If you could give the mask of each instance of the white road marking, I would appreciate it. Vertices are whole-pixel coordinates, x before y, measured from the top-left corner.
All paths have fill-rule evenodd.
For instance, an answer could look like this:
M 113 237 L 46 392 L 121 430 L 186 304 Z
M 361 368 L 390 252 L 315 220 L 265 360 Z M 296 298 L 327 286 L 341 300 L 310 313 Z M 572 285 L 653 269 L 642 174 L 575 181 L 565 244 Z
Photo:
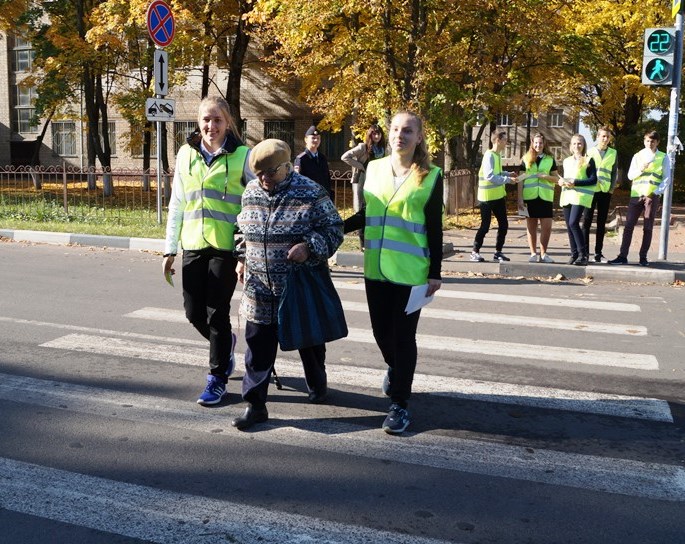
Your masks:
M 174 492 L 56 469 L 0 457 L 0 507 L 13 511 L 147 541 L 165 544 L 214 544 L 217 539 L 248 544 L 281 544 L 285 542 L 296 544 L 352 544 L 362 542 L 377 542 L 403 544 L 440 544 L 444 541 L 378 530 L 260 508 L 227 501 Z
M 279 411 L 280 404 L 270 404 L 271 419 L 260 427 L 260 432 L 241 433 L 230 428 L 230 419 L 223 410 L 207 410 L 189 402 L 180 407 L 178 401 L 156 397 L 104 390 L 99 388 L 3 374 L 0 383 L 0 398 L 11 401 L 130 421 L 140 422 L 206 433 L 229 440 L 259 441 L 403 463 L 504 478 L 661 500 L 685 502 L 685 469 L 680 466 L 542 449 L 444 436 L 431 433 L 407 433 L 399 448 L 396 439 L 379 430 L 340 421 L 339 415 L 332 419 L 299 418 Z M 38 489 L 44 485 L 40 478 L 28 478 Z M 35 493 L 37 488 L 31 487 L 30 492 Z M 6 488 L 4 481 L 0 493 Z M 220 429 L 228 432 L 216 433 Z
M 413 391 L 444 395 L 487 402 L 521 405 L 603 415 L 673 422 L 669 404 L 662 400 L 601 393 L 581 392 L 559 389 L 470 380 L 435 376 L 417 373 L 414 379 Z M 188 347 L 180 350 L 159 344 L 80 334 L 70 334 L 42 344 L 42 347 L 133 358 L 206 367 L 208 358 L 208 349 Z M 335 383 L 376 389 L 380 387 L 381 370 L 327 363 L 329 384 Z M 302 372 L 300 363 L 279 357 L 276 364 L 279 370 L 283 369 L 290 374 L 300 376 Z M 241 353 L 235 353 L 239 363 L 244 359 Z
M 544 328 L 560 330 L 570 332 L 585 332 L 634 336 L 644 336 L 648 334 L 647 328 L 639 325 L 617 324 L 604 322 L 576 321 L 569 319 L 557 319 L 544 316 L 536 317 L 517 315 L 473 312 L 446 310 L 429 307 L 424 307 L 421 312 L 421 318 L 443 319 L 451 321 L 465 321 L 475 323 L 485 323 L 525 327 Z M 366 303 L 342 301 L 344 311 L 368 313 L 368 307 Z M 138 317 L 131 314 L 127 314 L 134 317 Z
M 436 299 L 445 299 L 449 298 L 456 299 L 497 302 L 513 304 L 527 304 L 539 306 L 550 306 L 564 308 L 576 308 L 606 311 L 631 312 L 641 312 L 640 305 L 605 301 L 593 301 L 574 298 L 557 298 L 516 295 L 508 295 L 489 292 L 479 292 L 452 290 L 447 286 L 436 293 Z M 364 291 L 365 289 L 363 280 L 357 282 L 336 280 L 334 284 L 336 289 Z

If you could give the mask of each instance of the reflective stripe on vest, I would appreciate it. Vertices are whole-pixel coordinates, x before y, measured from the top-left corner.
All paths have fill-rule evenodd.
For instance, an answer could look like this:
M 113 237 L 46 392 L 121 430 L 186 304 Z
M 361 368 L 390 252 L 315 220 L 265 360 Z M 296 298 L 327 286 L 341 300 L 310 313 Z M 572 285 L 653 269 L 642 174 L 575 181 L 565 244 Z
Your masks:
M 179 151 L 177 162 L 181 171 L 184 188 L 185 205 L 181 233 L 181 243 L 184 249 L 195 250 L 211 247 L 223 250 L 233 250 L 237 216 L 241 209 L 241 198 L 244 188 L 241 183 L 244 166 L 248 151 L 247 146 L 240 146 L 233 153 L 220 155 L 208 166 L 199 152 L 188 145 L 184 145 Z
M 364 272 L 366 278 L 406 285 L 421 285 L 427 283 L 430 260 L 425 221 L 425 207 L 435 187 L 436 181 L 441 170 L 434 165 L 419 186 L 415 173 L 410 174 L 399 188 L 395 190 L 390 156 L 372 161 L 368 164 L 364 190 L 366 205 Z
M 550 174 L 553 164 L 553 158 L 548 155 L 544 155 L 539 164 L 535 162 L 525 170 L 527 175 L 535 175 L 534 177 L 527 177 L 523 183 L 523 200 L 532 200 L 538 197 L 548 202 L 552 202 L 554 198 L 554 183 L 539 178 L 535 174 L 540 173 L 546 175 Z
M 654 159 L 642 173 L 632 181 L 631 190 L 631 197 L 648 196 L 652 195 L 663 179 L 663 166 L 666 155 L 665 152 L 657 151 Z
M 562 187 L 560 199 L 560 206 L 573 205 L 579 205 L 590 208 L 592 205 L 595 189 L 594 185 L 590 186 L 585 186 L 570 188 Z M 575 159 L 571 156 L 566 158 L 563 162 L 564 178 L 573 179 L 583 179 L 587 177 L 587 160 L 583 166 L 579 168 Z
M 484 164 L 493 156 L 494 162 L 493 174 L 497 175 L 501 175 L 502 171 L 501 162 L 501 156 L 497 153 L 491 150 L 487 150 L 484 155 L 479 172 L 477 199 L 482 202 L 497 200 L 506 196 L 506 189 L 504 184 L 500 185 L 491 184 L 484 176 Z
M 594 159 L 597 170 L 598 183 L 596 191 L 606 193 L 612 190 L 611 176 L 617 157 L 617 153 L 615 149 L 608 147 L 605 152 L 604 157 L 602 157 L 598 148 L 594 147 L 588 152 L 588 156 Z

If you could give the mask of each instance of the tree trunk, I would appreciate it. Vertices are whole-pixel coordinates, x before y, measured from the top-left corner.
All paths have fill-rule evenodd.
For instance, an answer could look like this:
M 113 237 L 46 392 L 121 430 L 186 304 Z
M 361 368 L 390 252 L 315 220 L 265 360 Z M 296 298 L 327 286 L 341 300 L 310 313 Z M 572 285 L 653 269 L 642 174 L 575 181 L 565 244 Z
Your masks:
M 240 103 L 240 96 L 242 74 L 250 38 L 249 34 L 250 26 L 243 15 L 250 11 L 252 6 L 245 0 L 239 0 L 238 5 L 239 13 L 234 44 L 230 56 L 229 69 L 226 93 L 226 98 L 232 115 L 240 130 L 242 127 L 242 121 Z M 241 138 L 244 137 L 241 133 Z

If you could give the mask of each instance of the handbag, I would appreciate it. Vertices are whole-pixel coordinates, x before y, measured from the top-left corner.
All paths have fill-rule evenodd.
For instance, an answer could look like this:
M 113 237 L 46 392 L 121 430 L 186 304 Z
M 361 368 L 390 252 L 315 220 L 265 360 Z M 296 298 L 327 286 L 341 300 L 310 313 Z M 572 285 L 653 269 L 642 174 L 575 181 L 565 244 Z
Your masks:
M 348 330 L 340 298 L 334 286 L 327 263 L 312 266 L 296 263 L 292 265 L 287 277 L 285 287 L 280 300 L 278 310 L 278 339 L 281 350 L 286 351 L 311 347 L 333 341 L 348 336 Z

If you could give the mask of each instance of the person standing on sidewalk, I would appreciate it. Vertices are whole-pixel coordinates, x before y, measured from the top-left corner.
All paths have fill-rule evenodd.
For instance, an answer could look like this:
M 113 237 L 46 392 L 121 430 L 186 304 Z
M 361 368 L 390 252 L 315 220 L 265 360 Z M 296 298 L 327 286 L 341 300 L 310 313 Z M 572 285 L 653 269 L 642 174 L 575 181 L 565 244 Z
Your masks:
M 481 223 L 475 236 L 470 261 L 475 262 L 481 262 L 485 260 L 480 254 L 480 250 L 483 244 L 485 236 L 489 230 L 493 213 L 497 220 L 498 226 L 495 250 L 493 261 L 501 262 L 511 260 L 502 253 L 508 228 L 506 201 L 506 191 L 505 184 L 510 183 L 516 183 L 517 179 L 513 174 L 502 170 L 501 161 L 501 153 L 505 150 L 508 140 L 507 131 L 495 130 L 491 137 L 492 149 L 485 152 L 479 172 L 479 177 L 477 197 L 480 202 Z
M 183 249 L 182 278 L 184 306 L 187 319 L 209 343 L 209 372 L 205 389 L 197 400 L 198 405 L 213 405 L 219 403 L 225 394 L 227 381 L 235 366 L 234 355 L 236 337 L 232 332 L 230 317 L 230 302 L 237 282 L 235 271 L 237 262 L 234 256 L 236 224 L 236 218 L 241 209 L 241 196 L 248 179 L 254 177 L 247 165 L 249 150 L 242 142 L 226 101 L 220 97 L 206 97 L 200 103 L 198 117 L 199 130 L 192 134 L 178 152 L 168 214 L 163 264 L 163 271 L 169 282 L 175 271 L 173 266 L 180 238 Z
M 590 260 L 584 234 L 580 225 L 580 221 L 585 210 L 591 206 L 597 182 L 597 174 L 594 159 L 586 155 L 587 146 L 585 138 L 579 134 L 573 134 L 569 148 L 573 155 L 563 160 L 563 171 L 564 177 L 559 179 L 559 184 L 562 188 L 560 203 L 563 209 L 568 233 L 571 256 L 568 263 L 579 266 L 586 266 Z
M 602 253 L 610 202 L 616 182 L 617 172 L 617 151 L 609 146 L 613 134 L 608 127 L 604 126 L 598 129 L 596 146 L 588 151 L 588 156 L 594 159 L 597 170 L 598 183 L 593 198 L 591 207 L 586 209 L 583 215 L 582 227 L 585 238 L 585 243 L 589 252 L 590 244 L 590 232 L 595 208 L 597 211 L 597 217 L 595 243 L 594 258 L 594 263 L 607 262 Z
M 548 244 L 552 233 L 554 189 L 559 178 L 555 159 L 547 152 L 545 139 L 542 134 L 536 133 L 533 138 L 529 149 L 523 158 L 521 167 L 526 171 L 518 176 L 519 186 L 519 209 L 525 205 L 528 214 L 526 218 L 527 236 L 530 252 L 529 262 L 553 263 L 555 261 L 547 254 Z M 540 254 L 537 253 L 537 226 L 539 220 L 540 226 Z
M 312 125 L 306 132 L 304 137 L 305 145 L 305 150 L 296 157 L 294 163 L 294 171 L 314 181 L 326 189 L 332 201 L 335 201 L 330 172 L 327 159 L 323 153 L 319 152 L 319 148 L 321 143 L 321 135 L 316 126 Z
M 670 184 L 671 180 L 671 174 L 670 163 L 665 153 L 658 150 L 660 138 L 656 131 L 649 131 L 644 136 L 644 148 L 633 156 L 627 177 L 632 181 L 630 198 L 619 255 L 608 264 L 617 265 L 627 264 L 634 228 L 640 216 L 643 215 L 643 238 L 639 253 L 639 265 L 644 266 L 650 266 L 647 256 L 651 243 L 654 220 L 659 207 L 660 197 Z
M 401 434 L 411 424 L 408 406 L 417 360 L 416 332 L 421 310 L 406 315 L 405 309 L 413 286 L 426 286 L 426 296 L 433 295 L 441 286 L 442 242 L 442 209 L 443 179 L 441 169 L 431 164 L 421 118 L 414 113 L 400 112 L 392 118 L 389 134 L 390 156 L 370 162 L 367 167 L 364 195 L 367 206 L 345 221 L 343 230 L 350 232 L 365 226 L 364 276 L 367 299 L 373 334 L 388 369 L 381 388 L 391 401 L 391 406 L 381 428 L 388 434 Z

